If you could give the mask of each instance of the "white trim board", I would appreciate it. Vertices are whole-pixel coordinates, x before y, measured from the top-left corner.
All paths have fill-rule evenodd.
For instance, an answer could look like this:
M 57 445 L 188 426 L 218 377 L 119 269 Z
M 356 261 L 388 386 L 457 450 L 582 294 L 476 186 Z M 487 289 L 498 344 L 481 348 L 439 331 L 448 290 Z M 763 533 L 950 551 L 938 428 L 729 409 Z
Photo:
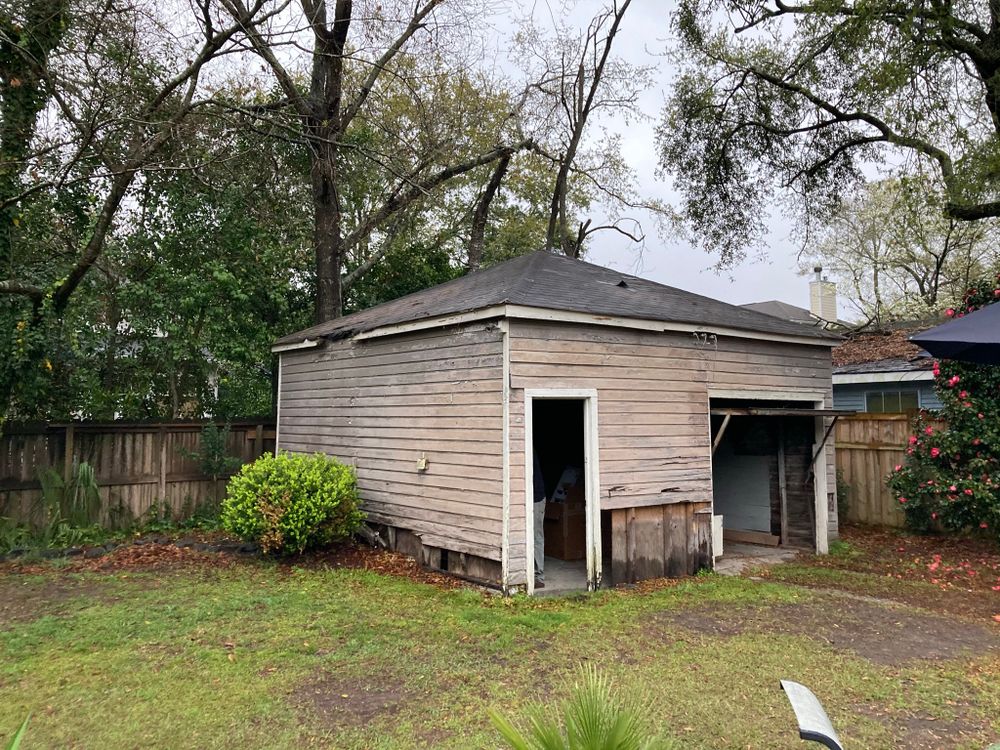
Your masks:
M 890 372 L 846 374 L 833 374 L 832 379 L 833 385 L 863 385 L 885 383 L 916 382 L 922 382 L 933 381 L 934 377 L 933 372 L 926 370 L 920 371 Z
M 374 328 L 354 335 L 353 340 L 365 340 L 496 318 L 506 318 L 603 326 L 659 332 L 675 332 L 697 334 L 712 334 L 719 336 L 815 346 L 832 347 L 839 343 L 839 339 L 833 339 L 770 333 L 703 324 L 692 324 L 602 315 L 519 305 L 504 304 L 487 307 L 481 309 Z M 318 341 L 300 344 L 288 344 L 271 348 L 277 352 L 318 345 Z
M 510 565 L 510 521 L 511 483 L 510 430 L 510 354 L 509 321 L 500 320 L 500 329 L 502 336 L 502 420 L 502 528 L 501 551 L 501 587 L 504 593 L 510 593 L 509 571 Z
M 826 398 L 822 392 L 816 391 L 775 390 L 733 389 L 728 389 L 708 388 L 708 400 L 715 398 L 754 400 L 785 401 L 804 401 L 813 402 L 822 401 Z
M 271 353 L 280 353 L 284 352 L 318 347 L 321 342 L 317 339 L 306 339 L 300 342 L 271 346 Z

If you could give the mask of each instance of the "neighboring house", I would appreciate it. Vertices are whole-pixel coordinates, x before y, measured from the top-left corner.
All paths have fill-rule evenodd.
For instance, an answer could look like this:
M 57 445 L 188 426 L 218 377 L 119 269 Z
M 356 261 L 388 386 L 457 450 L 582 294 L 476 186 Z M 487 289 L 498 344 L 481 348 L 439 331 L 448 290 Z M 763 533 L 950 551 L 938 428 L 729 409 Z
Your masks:
M 821 266 L 815 266 L 814 271 L 814 278 L 809 282 L 810 310 L 777 300 L 771 300 L 741 305 L 742 307 L 789 321 L 822 328 L 832 331 L 851 328 L 850 324 L 837 318 L 837 300 L 835 283 L 823 276 Z
M 850 332 L 851 324 L 836 318 L 836 285 L 822 276 L 822 268 L 816 267 L 814 279 L 810 283 L 810 310 L 776 300 L 747 304 L 742 307 L 800 324 L 811 325 L 842 333 L 846 338 L 833 352 L 833 408 L 864 413 L 902 413 L 925 409 L 939 409 L 941 404 L 933 388 L 933 360 L 919 347 L 908 341 L 908 336 L 925 329 L 928 325 L 902 324 L 893 330 Z
M 835 408 L 870 413 L 898 413 L 911 412 L 921 409 L 940 410 L 941 405 L 933 386 L 933 359 L 919 347 L 909 341 L 907 337 L 925 328 L 908 326 L 885 332 L 859 332 L 850 336 L 834 350 L 833 390 Z
M 804 546 L 823 554 L 837 529 L 831 409 L 831 334 L 552 253 L 536 252 L 412 295 L 281 338 L 273 348 L 280 355 L 277 442 L 283 451 L 328 453 L 354 465 L 367 516 L 394 548 L 415 555 L 423 563 L 513 590 L 533 591 L 532 454 L 539 456 L 548 496 L 567 498 L 545 517 L 546 559 L 558 555 L 578 573 L 581 587 L 693 572 L 713 565 L 713 515 L 721 516 L 729 538 Z

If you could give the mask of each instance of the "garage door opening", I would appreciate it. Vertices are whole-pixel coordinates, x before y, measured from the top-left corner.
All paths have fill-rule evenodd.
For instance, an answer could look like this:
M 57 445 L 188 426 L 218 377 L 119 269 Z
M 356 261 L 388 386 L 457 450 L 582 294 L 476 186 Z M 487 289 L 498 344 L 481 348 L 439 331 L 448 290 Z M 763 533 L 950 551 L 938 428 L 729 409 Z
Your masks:
M 723 555 L 739 549 L 736 545 L 748 544 L 814 550 L 816 546 L 816 480 L 815 471 L 817 416 L 825 416 L 826 410 L 815 411 L 811 402 L 784 402 L 726 399 L 711 399 L 712 470 L 714 514 L 722 519 Z

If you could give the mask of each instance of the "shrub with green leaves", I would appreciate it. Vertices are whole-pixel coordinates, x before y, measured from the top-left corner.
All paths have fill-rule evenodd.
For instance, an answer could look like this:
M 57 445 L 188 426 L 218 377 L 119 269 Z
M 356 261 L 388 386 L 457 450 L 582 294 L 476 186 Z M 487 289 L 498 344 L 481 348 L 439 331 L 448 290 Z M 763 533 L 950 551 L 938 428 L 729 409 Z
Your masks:
M 307 455 L 282 452 L 275 456 L 268 454 L 244 466 L 229 482 L 227 495 L 222 504 L 221 522 L 224 528 L 245 540 L 257 542 L 265 553 L 289 554 L 323 546 L 348 537 L 358 528 L 363 519 L 356 488 L 356 478 L 354 469 L 322 454 Z

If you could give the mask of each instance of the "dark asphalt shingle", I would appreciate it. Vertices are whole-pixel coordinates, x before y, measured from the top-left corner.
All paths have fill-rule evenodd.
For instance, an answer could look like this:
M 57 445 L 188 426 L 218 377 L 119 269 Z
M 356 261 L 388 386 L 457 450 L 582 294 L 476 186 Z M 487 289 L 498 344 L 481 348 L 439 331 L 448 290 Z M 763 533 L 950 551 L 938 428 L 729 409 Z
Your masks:
M 538 251 L 428 289 L 282 337 L 275 343 L 282 345 L 323 337 L 342 338 L 378 328 L 446 315 L 458 314 L 504 304 L 531 306 L 555 310 L 646 320 L 730 328 L 754 332 L 826 339 L 832 347 L 840 338 L 818 327 L 796 323 L 550 252 Z

